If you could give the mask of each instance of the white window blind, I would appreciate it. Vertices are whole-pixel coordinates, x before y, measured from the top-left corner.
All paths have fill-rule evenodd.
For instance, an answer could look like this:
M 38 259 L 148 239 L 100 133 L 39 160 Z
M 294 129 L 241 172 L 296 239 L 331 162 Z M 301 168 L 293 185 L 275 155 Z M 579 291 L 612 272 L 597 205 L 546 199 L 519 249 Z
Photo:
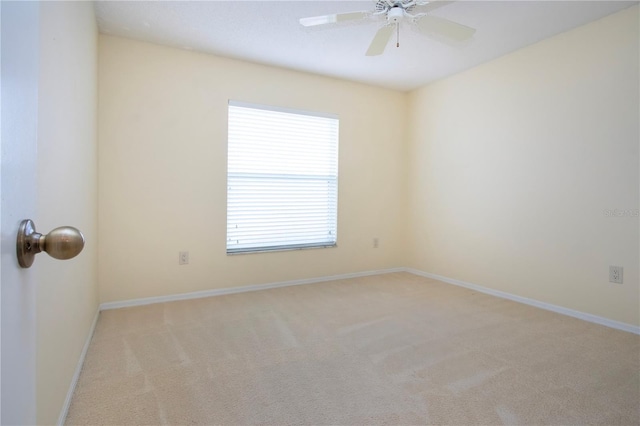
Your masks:
M 336 242 L 337 220 L 337 163 L 339 119 L 335 116 L 229 101 L 228 120 L 227 253 L 234 253 L 334 246 Z

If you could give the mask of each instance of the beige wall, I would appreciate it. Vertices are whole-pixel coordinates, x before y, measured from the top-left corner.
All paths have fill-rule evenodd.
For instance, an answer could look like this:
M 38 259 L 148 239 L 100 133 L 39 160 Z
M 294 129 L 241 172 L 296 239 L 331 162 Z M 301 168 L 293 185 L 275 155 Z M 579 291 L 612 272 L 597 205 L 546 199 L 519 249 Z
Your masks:
M 402 266 L 404 259 L 404 234 L 406 171 L 404 120 L 407 100 L 405 94 L 343 81 L 102 35 L 99 42 L 99 205 L 100 253 L 99 266 L 100 300 L 106 302 L 203 290 L 308 278 Z M 227 103 L 229 99 L 339 114 L 340 119 L 338 248 L 226 256 L 226 175 Z M 190 251 L 190 265 L 178 266 L 178 251 Z M 380 238 L 380 248 L 372 248 L 373 237 Z
M 105 302 L 405 266 L 632 324 L 639 325 L 638 217 L 605 217 L 605 209 L 636 210 L 639 204 L 638 147 L 638 7 L 634 7 L 408 94 L 108 36 L 99 36 L 99 155 L 100 301 Z M 235 256 L 225 256 L 226 100 L 230 99 L 336 113 L 341 120 L 338 248 Z M 625 284 L 608 284 L 608 265 L 625 266 Z M 176 254 L 183 249 L 191 253 L 191 265 L 179 267 Z M 372 237 L 380 237 L 381 248 L 372 249 Z
M 36 381 L 37 423 L 42 424 L 53 424 L 57 422 L 83 347 L 98 307 L 97 290 L 97 68 L 97 31 L 92 3 L 84 2 L 42 2 L 40 8 L 40 66 L 38 132 L 38 215 L 36 223 L 38 232 L 48 232 L 60 225 L 72 225 L 83 231 L 87 245 L 77 258 L 66 261 L 55 260 L 44 254 L 39 254 L 33 267 L 38 272 L 37 301 L 37 370 Z
M 531 46 L 497 60 L 415 91 L 410 95 L 409 175 L 409 222 L 412 229 L 409 267 L 639 326 L 639 217 L 605 217 L 605 209 L 639 209 L 639 58 L 638 7 L 632 8 Z M 608 265 L 624 266 L 624 285 L 608 283 Z

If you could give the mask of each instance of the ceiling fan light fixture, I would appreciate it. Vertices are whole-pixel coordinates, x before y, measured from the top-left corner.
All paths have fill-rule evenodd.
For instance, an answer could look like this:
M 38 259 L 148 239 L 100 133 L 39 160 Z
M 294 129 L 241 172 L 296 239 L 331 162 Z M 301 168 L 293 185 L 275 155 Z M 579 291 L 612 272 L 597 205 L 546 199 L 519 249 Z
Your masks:
M 405 15 L 405 11 L 403 8 L 399 7 L 394 7 L 390 9 L 389 10 L 387 14 L 387 19 L 388 23 L 397 24 L 399 24 L 403 19 Z

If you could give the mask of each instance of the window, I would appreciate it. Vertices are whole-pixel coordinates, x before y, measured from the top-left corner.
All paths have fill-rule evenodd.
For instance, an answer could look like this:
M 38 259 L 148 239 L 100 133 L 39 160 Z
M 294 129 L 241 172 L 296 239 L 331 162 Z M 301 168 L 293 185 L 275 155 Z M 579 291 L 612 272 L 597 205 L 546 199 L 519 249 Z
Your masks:
M 337 161 L 339 120 L 335 115 L 290 110 L 280 108 L 229 101 L 228 118 L 227 220 L 227 254 L 335 246 L 337 226 Z

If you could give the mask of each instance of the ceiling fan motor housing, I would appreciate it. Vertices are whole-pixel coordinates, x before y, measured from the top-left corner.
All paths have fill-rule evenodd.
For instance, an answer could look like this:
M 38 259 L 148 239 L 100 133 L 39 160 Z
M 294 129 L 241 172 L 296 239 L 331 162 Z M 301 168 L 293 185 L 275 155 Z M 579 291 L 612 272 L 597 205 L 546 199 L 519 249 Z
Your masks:
M 392 24 L 396 24 L 400 22 L 401 22 L 404 17 L 405 11 L 402 7 L 397 7 L 397 6 L 390 9 L 389 10 L 387 14 L 387 19 L 388 23 Z

